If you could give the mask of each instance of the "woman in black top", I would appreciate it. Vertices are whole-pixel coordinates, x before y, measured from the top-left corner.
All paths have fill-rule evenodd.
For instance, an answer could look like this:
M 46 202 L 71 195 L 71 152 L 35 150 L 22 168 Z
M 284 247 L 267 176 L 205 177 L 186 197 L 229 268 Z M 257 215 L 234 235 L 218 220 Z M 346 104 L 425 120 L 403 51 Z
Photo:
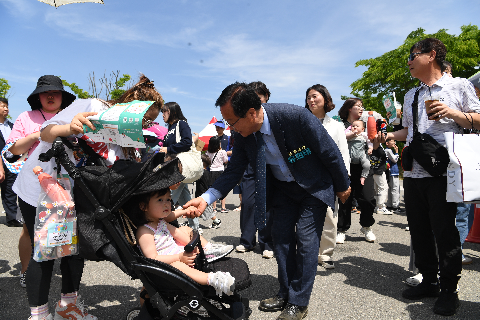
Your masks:
M 189 151 L 192 145 L 192 135 L 191 130 L 184 115 L 183 114 L 179 105 L 175 102 L 167 102 L 162 109 L 164 123 L 168 124 L 168 131 L 164 138 L 163 145 L 160 152 L 171 154 L 176 154 Z M 186 183 L 182 182 L 176 190 L 172 190 L 171 196 L 174 204 L 181 206 L 192 199 Z M 189 227 L 195 230 L 199 229 L 198 217 L 193 219 L 188 218 L 188 223 Z M 179 141 L 177 141 L 177 129 L 179 132 Z

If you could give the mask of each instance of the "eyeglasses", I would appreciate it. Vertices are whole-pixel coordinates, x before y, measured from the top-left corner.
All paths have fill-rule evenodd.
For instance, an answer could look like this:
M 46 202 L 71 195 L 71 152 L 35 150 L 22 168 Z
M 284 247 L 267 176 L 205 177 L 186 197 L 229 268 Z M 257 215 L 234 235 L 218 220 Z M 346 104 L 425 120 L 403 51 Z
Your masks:
M 430 51 L 420 51 L 422 52 L 418 52 L 410 53 L 410 54 L 408 58 L 408 61 L 413 61 L 416 57 L 417 55 L 425 53 L 427 53 Z
M 235 125 L 241 118 L 239 118 L 232 124 L 231 124 L 227 121 L 224 119 L 223 120 L 225 123 L 226 124 L 231 127 L 234 127 Z
M 363 110 L 365 108 L 361 105 L 355 105 L 351 108 L 355 107 L 359 108 Z

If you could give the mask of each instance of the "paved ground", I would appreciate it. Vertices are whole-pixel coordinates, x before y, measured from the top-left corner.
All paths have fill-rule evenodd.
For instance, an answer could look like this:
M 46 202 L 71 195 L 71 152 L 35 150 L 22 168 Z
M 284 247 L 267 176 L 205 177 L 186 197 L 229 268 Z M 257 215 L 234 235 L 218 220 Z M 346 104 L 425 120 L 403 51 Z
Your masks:
M 406 287 L 404 280 L 412 274 L 407 270 L 409 255 L 409 234 L 405 229 L 407 224 L 405 215 L 381 216 L 375 215 L 376 223 L 374 229 L 378 241 L 374 243 L 367 243 L 359 231 L 358 216 L 354 215 L 352 228 L 347 233 L 347 241 L 342 245 L 338 245 L 335 254 L 335 270 L 326 270 L 319 265 L 309 308 L 309 319 L 444 319 L 433 314 L 432 309 L 435 299 L 426 299 L 422 302 L 410 303 L 401 297 L 401 293 Z M 82 282 L 81 293 L 87 305 L 91 307 L 91 313 L 102 319 L 123 319 L 129 309 L 137 306 L 137 297 L 142 283 L 130 279 L 111 263 L 105 262 L 87 262 Z M 4 225 L 5 219 L 4 213 L 0 219 L 0 320 L 28 319 L 29 313 L 25 290 L 20 287 L 18 280 L 20 266 L 17 251 L 19 228 L 9 228 Z M 263 313 L 257 309 L 259 301 L 275 294 L 278 289 L 276 263 L 274 259 L 268 260 L 262 258 L 258 247 L 255 251 L 244 254 L 232 253 L 233 257 L 242 258 L 248 263 L 254 284 L 241 294 L 249 298 L 253 312 L 250 319 L 260 319 L 265 320 L 276 319 L 279 313 Z M 474 263 L 464 268 L 460 285 L 461 309 L 453 319 L 480 319 L 480 244 L 466 243 L 464 247 L 465 254 L 473 258 Z M 205 229 L 204 235 L 214 241 L 235 245 L 239 244 L 239 212 L 231 212 L 219 215 L 223 222 L 221 227 L 215 230 Z M 57 265 L 50 293 L 51 307 L 58 300 L 60 293 L 60 273 Z M 227 208 L 232 210 L 239 204 L 237 195 L 228 195 L 227 200 Z M 202 221 L 201 225 L 205 228 L 210 224 Z

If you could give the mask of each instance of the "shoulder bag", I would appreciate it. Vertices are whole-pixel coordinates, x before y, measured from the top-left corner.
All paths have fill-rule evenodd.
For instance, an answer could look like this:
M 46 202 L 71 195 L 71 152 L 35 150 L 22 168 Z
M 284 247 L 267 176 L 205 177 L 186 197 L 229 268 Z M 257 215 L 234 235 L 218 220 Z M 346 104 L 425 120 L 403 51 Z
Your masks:
M 404 170 L 408 171 L 412 170 L 413 163 L 412 159 L 416 160 L 420 166 L 421 166 L 432 176 L 440 176 L 446 173 L 450 161 L 449 157 L 448 150 L 427 133 L 422 133 L 418 132 L 418 101 L 419 89 L 417 89 L 414 96 L 414 100 L 412 104 L 413 130 L 413 138 L 408 147 L 405 147 L 402 153 L 402 166 Z
M 193 142 L 189 151 L 184 152 L 177 154 L 177 157 L 180 161 L 182 165 L 182 175 L 186 178 L 182 181 L 185 183 L 192 183 L 201 178 L 203 171 L 203 164 L 201 158 L 201 152 L 197 150 Z M 179 127 L 179 123 L 178 122 L 175 129 L 176 133 L 176 142 L 179 143 L 181 139 Z

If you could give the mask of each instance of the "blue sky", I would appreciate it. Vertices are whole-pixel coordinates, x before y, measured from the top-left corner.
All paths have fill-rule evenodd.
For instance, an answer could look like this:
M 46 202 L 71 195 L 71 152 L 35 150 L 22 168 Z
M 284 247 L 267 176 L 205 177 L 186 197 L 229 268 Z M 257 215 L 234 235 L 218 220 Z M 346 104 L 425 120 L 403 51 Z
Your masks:
M 140 71 L 151 79 L 166 101 L 178 101 L 194 132 L 199 132 L 213 116 L 222 117 L 214 103 L 224 87 L 236 81 L 263 81 L 273 94 L 269 102 L 286 102 L 304 106 L 305 89 L 316 83 L 324 84 L 330 92 L 337 107 L 331 114 L 336 114 L 342 103 L 340 96 L 351 94 L 350 84 L 361 76 L 365 68 L 355 68 L 355 62 L 361 59 L 376 57 L 401 45 L 410 32 L 421 27 L 429 34 L 443 28 L 454 34 L 459 34 L 461 25 L 480 24 L 480 0 L 396 1 L 358 1 L 344 0 L 334 1 L 206 0 L 200 1 L 134 0 L 104 0 L 105 4 L 71 4 L 55 8 L 35 0 L 0 0 L 0 26 L 2 43 L 0 51 L 0 77 L 7 79 L 12 87 L 10 94 L 10 114 L 14 119 L 22 112 L 30 109 L 26 99 L 35 88 L 37 79 L 43 74 L 55 74 L 88 90 L 88 76 L 93 71 L 97 76 L 117 69 L 138 79 Z

